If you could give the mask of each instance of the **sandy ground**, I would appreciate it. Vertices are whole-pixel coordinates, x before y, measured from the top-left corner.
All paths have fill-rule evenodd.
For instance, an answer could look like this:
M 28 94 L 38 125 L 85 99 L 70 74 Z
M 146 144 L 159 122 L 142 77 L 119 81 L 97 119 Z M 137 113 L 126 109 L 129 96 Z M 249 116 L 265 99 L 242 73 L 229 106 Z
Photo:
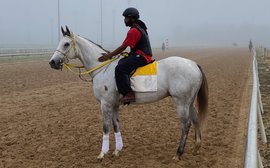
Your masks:
M 99 106 L 92 92 L 91 83 L 84 82 L 65 70 L 63 72 L 50 69 L 47 61 L 38 61 L 19 63 L 0 63 L 0 167 L 28 168 L 37 167 L 44 167 L 48 168 L 57 167 L 166 167 L 179 167 L 198 168 L 211 167 L 215 168 L 224 167 L 242 167 L 243 163 L 248 107 L 250 102 L 250 75 L 251 55 L 246 49 L 236 48 L 221 48 L 209 49 L 203 48 L 201 49 L 171 49 L 164 55 L 178 55 L 192 59 L 199 63 L 205 71 L 209 86 L 209 113 L 206 125 L 202 133 L 202 146 L 199 154 L 193 157 L 192 152 L 194 140 L 194 130 L 192 126 L 182 160 L 178 161 L 172 160 L 178 146 L 178 140 L 180 136 L 180 126 L 173 101 L 167 98 L 153 104 L 126 107 L 121 110 L 120 116 L 124 146 L 119 158 L 114 158 L 111 154 L 114 148 L 114 139 L 112 131 L 111 138 L 111 152 L 101 163 L 96 158 L 100 152 L 102 133 L 102 118 Z M 164 57 L 161 52 L 156 52 L 156 60 Z

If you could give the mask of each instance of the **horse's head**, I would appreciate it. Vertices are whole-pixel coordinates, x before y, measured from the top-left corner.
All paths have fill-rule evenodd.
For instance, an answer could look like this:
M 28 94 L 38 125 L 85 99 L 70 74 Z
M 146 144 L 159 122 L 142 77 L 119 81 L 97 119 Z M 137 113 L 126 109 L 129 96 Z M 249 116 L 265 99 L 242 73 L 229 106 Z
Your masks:
M 73 59 L 77 58 L 78 54 L 76 47 L 76 45 L 75 34 L 69 30 L 67 26 L 66 27 L 66 32 L 61 26 L 61 32 L 62 30 L 63 37 L 60 41 L 56 50 L 50 60 L 49 63 L 51 67 L 51 68 L 58 69 L 58 70 L 62 68 L 63 64 L 68 62 L 70 60 L 68 59 Z

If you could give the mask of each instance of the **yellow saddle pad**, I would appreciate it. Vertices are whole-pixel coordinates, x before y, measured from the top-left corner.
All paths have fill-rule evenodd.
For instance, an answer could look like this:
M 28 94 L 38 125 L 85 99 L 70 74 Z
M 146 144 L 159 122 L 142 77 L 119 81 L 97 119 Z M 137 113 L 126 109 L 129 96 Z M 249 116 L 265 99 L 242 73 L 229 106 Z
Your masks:
M 157 63 L 155 60 L 154 62 L 147 65 L 143 67 L 138 68 L 131 78 L 131 87 L 133 91 L 138 92 L 153 92 L 157 91 Z
M 132 77 L 141 75 L 145 76 L 150 75 L 157 75 L 157 61 L 154 61 L 154 62 L 142 67 L 138 68 L 132 76 Z

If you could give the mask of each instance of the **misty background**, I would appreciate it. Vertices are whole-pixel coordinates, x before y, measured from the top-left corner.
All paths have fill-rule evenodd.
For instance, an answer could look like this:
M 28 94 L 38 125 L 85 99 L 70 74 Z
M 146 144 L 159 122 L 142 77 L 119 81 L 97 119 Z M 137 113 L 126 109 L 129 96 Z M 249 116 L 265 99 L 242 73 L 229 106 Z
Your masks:
M 147 25 L 150 39 L 152 47 L 161 47 L 161 44 L 168 39 L 169 47 L 202 46 L 232 46 L 233 42 L 241 46 L 247 46 L 250 39 L 256 44 L 270 46 L 270 24 L 269 20 L 270 14 L 270 0 L 59 0 L 60 4 L 60 25 L 68 25 L 71 30 L 77 34 L 81 35 L 101 44 L 106 48 L 113 48 L 119 46 L 124 39 L 129 28 L 124 25 L 124 19 L 121 13 L 128 7 L 135 7 L 139 10 L 141 18 Z M 58 0 L 0 0 L 0 48 L 56 48 L 58 41 Z

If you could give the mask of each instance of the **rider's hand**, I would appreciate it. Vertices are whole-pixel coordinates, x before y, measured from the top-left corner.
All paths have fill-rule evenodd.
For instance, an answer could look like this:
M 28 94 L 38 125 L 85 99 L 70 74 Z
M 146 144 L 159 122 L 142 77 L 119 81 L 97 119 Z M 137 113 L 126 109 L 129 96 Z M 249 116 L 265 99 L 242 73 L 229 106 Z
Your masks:
M 111 58 L 110 54 L 108 54 L 102 53 L 103 56 L 99 57 L 98 60 L 99 62 L 103 62 Z

